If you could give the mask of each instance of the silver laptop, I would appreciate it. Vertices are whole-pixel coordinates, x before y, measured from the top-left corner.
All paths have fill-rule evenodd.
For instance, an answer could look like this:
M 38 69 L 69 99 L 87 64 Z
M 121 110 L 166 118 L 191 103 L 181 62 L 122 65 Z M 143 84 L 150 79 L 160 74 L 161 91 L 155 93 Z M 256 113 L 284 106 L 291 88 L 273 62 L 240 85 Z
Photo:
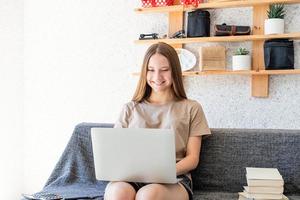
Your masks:
M 92 128 L 91 131 L 92 143 L 96 176 L 97 180 L 114 181 L 141 182 L 148 183 L 177 183 L 176 171 L 175 135 L 173 131 L 169 129 L 152 129 L 130 128 Z

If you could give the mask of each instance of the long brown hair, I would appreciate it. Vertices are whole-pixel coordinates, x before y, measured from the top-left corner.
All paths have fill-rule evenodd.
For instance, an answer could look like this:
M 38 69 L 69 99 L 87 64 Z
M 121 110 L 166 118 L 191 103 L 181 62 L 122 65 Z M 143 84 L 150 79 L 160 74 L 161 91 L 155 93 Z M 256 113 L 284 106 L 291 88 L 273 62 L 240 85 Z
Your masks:
M 154 44 L 149 47 L 145 54 L 138 84 L 134 95 L 132 99 L 133 101 L 137 102 L 141 102 L 148 99 L 150 97 L 152 89 L 147 83 L 147 78 L 148 64 L 151 57 L 153 55 L 157 53 L 162 55 L 166 57 L 169 62 L 169 64 L 171 68 L 172 78 L 172 83 L 173 81 L 171 88 L 176 99 L 178 100 L 187 99 L 187 98 L 183 85 L 182 77 L 182 73 L 179 59 L 175 49 L 171 46 L 165 43 L 161 42 Z

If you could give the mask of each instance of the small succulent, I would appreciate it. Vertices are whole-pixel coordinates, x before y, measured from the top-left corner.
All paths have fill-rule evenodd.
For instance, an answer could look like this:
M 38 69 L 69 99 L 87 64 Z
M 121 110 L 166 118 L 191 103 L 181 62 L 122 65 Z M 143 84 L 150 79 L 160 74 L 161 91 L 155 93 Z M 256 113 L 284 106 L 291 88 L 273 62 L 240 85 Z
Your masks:
M 235 55 L 248 55 L 249 53 L 249 51 L 245 48 L 240 47 L 240 48 L 237 49 L 235 53 Z
M 282 4 L 272 4 L 269 6 L 269 10 L 267 11 L 268 17 L 269 19 L 274 18 L 278 18 L 283 19 L 285 15 L 284 5 Z

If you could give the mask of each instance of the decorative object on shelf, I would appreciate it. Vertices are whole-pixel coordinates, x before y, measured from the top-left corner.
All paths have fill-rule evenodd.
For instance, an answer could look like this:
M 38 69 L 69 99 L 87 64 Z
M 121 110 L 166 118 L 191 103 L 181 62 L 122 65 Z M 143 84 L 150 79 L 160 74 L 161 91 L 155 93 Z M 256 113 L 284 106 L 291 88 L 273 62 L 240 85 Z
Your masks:
M 198 7 L 198 4 L 203 3 L 203 0 L 180 0 L 180 3 L 183 5 L 187 5 L 185 6 L 190 5 L 192 5 L 196 7 Z
M 211 46 L 207 47 L 200 47 L 199 52 L 199 67 L 200 71 L 213 70 L 225 70 L 226 68 L 226 50 L 224 46 Z
M 139 39 L 140 40 L 154 39 L 158 39 L 158 33 L 151 33 L 149 34 L 140 34 Z
M 210 35 L 210 14 L 208 11 L 204 11 L 199 9 L 188 13 L 188 18 L 187 33 L 187 37 L 209 37 Z
M 177 48 L 175 49 L 178 55 L 180 62 L 182 71 L 186 71 L 192 69 L 196 64 L 196 59 L 195 55 L 191 52 L 185 49 L 181 48 Z
M 275 39 L 273 40 L 269 40 L 265 41 L 264 46 L 264 56 L 265 68 L 268 70 L 292 69 L 294 69 L 294 46 L 293 41 L 291 41 L 287 39 Z
M 251 70 L 251 56 L 249 55 L 249 51 L 245 48 L 241 48 L 241 47 L 237 49 L 234 56 L 232 56 L 232 70 Z
M 251 30 L 250 26 L 243 26 L 227 25 L 226 23 L 222 23 L 224 24 L 218 25 L 216 24 L 214 27 L 215 32 L 215 36 L 222 36 L 239 35 L 250 35 Z
M 266 19 L 264 23 L 264 33 L 267 34 L 280 34 L 284 33 L 284 18 L 285 14 L 284 5 L 282 4 L 272 4 L 269 6 L 269 10 L 267 11 L 268 17 L 270 19 Z
M 151 7 L 155 7 L 166 6 L 170 6 L 174 4 L 174 0 L 141 0 L 142 4 L 142 7 L 146 7 L 144 8 Z
M 180 30 L 176 32 L 169 38 L 186 38 L 185 31 L 184 30 Z

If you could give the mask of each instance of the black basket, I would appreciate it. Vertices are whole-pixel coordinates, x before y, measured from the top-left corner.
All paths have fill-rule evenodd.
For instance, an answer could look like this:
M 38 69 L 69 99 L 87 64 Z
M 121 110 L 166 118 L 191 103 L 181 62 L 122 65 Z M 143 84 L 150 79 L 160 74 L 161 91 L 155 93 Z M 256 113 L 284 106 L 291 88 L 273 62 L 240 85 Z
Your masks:
M 188 15 L 188 22 L 187 33 L 187 37 L 209 37 L 210 35 L 210 14 L 208 11 L 196 10 L 195 11 L 189 12 Z
M 264 55 L 265 69 L 270 70 L 290 69 L 294 69 L 294 48 L 293 41 L 291 41 L 287 39 L 272 39 L 274 40 L 269 40 L 265 41 L 264 46 Z

